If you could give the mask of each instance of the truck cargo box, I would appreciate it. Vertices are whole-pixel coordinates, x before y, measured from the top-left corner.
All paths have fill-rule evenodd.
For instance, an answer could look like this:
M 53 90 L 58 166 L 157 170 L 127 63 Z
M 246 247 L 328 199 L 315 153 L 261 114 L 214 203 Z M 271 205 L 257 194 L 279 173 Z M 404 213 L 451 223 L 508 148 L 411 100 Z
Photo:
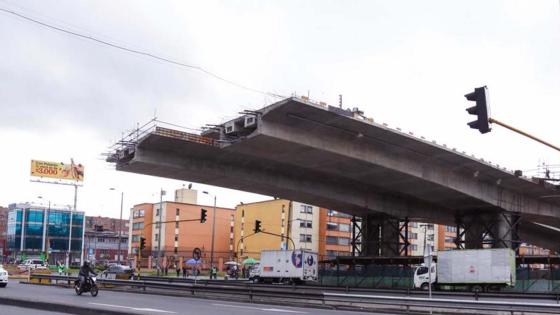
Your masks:
M 259 277 L 262 279 L 291 279 L 305 281 L 316 281 L 318 278 L 318 265 L 317 254 L 312 252 L 301 250 L 273 250 L 269 251 L 261 251 Z
M 510 286 L 515 285 L 516 276 L 515 253 L 512 249 L 502 248 L 504 249 L 488 249 L 460 250 L 442 251 L 438 252 L 437 275 L 437 282 L 440 284 L 502 284 Z

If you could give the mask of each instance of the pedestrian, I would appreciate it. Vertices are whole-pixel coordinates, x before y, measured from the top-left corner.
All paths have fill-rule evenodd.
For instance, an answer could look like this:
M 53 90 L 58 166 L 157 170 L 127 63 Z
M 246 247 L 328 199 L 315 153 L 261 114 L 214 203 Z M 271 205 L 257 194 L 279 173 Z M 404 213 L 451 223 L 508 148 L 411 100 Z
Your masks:
M 216 266 L 212 266 L 211 270 L 211 274 L 210 279 L 217 279 L 217 268 Z
M 168 276 L 169 264 L 170 263 L 166 263 L 164 270 L 165 276 Z
M 185 262 L 182 263 L 183 278 L 186 278 L 187 276 L 187 267 Z
M 178 263 L 175 264 L 176 272 L 176 276 L 177 278 L 180 277 L 181 269 L 180 264 Z

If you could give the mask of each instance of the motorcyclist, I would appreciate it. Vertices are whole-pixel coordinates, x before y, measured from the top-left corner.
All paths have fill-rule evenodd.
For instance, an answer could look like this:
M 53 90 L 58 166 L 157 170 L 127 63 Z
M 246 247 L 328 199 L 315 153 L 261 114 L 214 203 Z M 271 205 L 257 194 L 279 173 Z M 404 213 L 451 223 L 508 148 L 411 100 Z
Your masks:
M 80 287 L 80 291 L 84 290 L 83 289 L 83 287 L 90 274 L 93 274 L 94 276 L 98 276 L 97 275 L 91 267 L 89 262 L 88 261 L 84 261 L 83 265 L 80 268 L 79 273 Z

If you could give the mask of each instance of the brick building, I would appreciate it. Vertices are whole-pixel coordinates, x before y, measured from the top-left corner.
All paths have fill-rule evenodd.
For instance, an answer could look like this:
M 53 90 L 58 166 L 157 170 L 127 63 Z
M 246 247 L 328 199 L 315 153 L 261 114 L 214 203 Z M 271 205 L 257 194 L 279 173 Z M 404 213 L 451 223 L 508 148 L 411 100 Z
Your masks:
M 351 243 L 352 237 L 352 216 L 333 210 L 322 208 L 320 208 L 319 223 L 319 250 L 318 252 L 320 260 L 327 259 L 332 259 L 338 256 L 351 256 L 352 252 L 352 247 Z
M 141 263 L 143 267 L 154 266 L 158 251 L 158 244 L 161 243 L 162 265 L 168 264 L 172 265 L 177 261 L 183 261 L 192 257 L 194 248 L 199 248 L 202 253 L 202 268 L 208 268 L 212 257 L 212 240 L 213 206 L 209 205 L 200 205 L 196 203 L 196 194 L 185 194 L 180 192 L 174 195 L 184 202 L 166 201 L 162 203 L 162 210 L 160 213 L 160 203 L 144 203 L 136 205 L 131 209 L 129 231 L 131 236 L 128 245 L 128 250 L 131 256 L 137 257 L 141 237 L 145 238 L 145 248 L 141 254 Z M 216 207 L 214 237 L 214 249 L 213 254 L 214 262 L 220 269 L 225 261 L 231 260 L 233 253 L 233 229 L 232 224 L 234 217 L 234 209 Z M 206 209 L 206 223 L 200 223 L 201 209 Z M 158 225 L 161 216 L 162 223 L 161 228 L 161 241 L 160 238 L 160 229 Z
M 119 260 L 119 236 L 117 232 L 109 230 L 104 230 L 101 226 L 97 226 L 97 229 L 86 229 L 84 240 L 85 240 L 84 249 L 88 259 L 98 262 L 114 262 Z M 122 264 L 127 264 L 128 252 L 128 233 L 122 233 L 120 238 L 121 245 L 120 258 Z
M 102 226 L 104 231 L 112 231 L 118 233 L 119 228 L 121 228 L 121 232 L 123 235 L 127 235 L 129 231 L 129 220 L 124 219 L 122 220 L 115 218 L 96 216 L 86 216 L 86 230 L 94 230 L 96 226 Z

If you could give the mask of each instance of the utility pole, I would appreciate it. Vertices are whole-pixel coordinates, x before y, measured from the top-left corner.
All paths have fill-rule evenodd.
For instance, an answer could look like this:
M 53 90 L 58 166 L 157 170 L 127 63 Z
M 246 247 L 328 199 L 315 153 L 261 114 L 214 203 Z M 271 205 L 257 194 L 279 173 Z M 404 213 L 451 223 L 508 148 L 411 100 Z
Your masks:
M 211 246 L 210 266 L 211 268 L 213 267 L 214 259 L 214 248 L 215 230 L 216 210 L 216 200 L 217 198 L 215 194 L 212 196 L 214 197 L 214 201 L 212 219 L 212 227 Z M 207 191 L 203 191 L 204 194 L 210 195 L 211 194 Z
M 165 193 L 161 187 L 160 192 L 160 199 L 159 212 L 158 233 L 158 241 L 157 258 L 156 262 L 157 266 L 157 276 L 160 276 L 161 262 L 160 263 L 161 253 L 161 242 L 162 234 L 161 236 L 162 224 L 162 218 L 163 206 L 162 208 L 163 200 L 163 196 Z
M 213 215 L 212 222 L 212 228 L 211 247 L 211 259 L 210 263 L 211 269 L 214 265 L 213 266 L 214 260 L 214 247 L 215 231 L 216 211 L 216 195 L 214 195 Z
M 68 248 L 66 260 L 66 268 L 68 271 L 70 264 L 71 249 L 72 235 L 73 215 L 76 210 L 77 212 L 76 206 L 77 208 L 77 195 L 78 187 L 77 183 L 75 184 L 74 185 L 74 202 L 73 209 L 71 209 L 70 214 L 70 220 L 69 235 Z M 83 239 L 82 241 L 82 251 L 80 259 L 81 259 L 80 264 L 81 265 L 83 261 Z
M 121 191 L 121 195 L 120 214 L 119 226 L 118 239 L 118 263 L 120 266 L 121 262 L 121 242 L 122 224 L 123 206 L 124 195 L 124 191 Z

